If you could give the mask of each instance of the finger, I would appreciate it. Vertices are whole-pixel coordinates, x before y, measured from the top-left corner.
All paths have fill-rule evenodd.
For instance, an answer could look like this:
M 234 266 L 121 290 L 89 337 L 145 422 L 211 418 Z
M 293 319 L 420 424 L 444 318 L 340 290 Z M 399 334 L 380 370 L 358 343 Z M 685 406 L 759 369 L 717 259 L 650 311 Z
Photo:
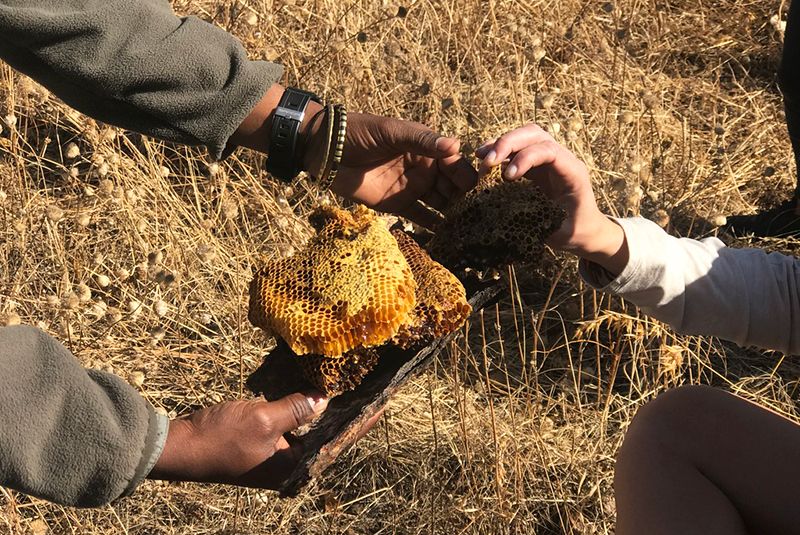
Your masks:
M 385 142 L 397 152 L 405 152 L 433 158 L 443 158 L 457 154 L 461 144 L 458 139 L 445 137 L 419 123 L 397 120 L 386 120 L 381 126 Z
M 562 147 L 551 138 L 534 144 L 518 152 L 512 159 L 505 171 L 508 178 L 518 178 L 526 175 L 533 178 L 537 176 L 531 176 L 531 172 L 544 168 L 562 177 L 571 176 L 583 172 L 585 168 L 584 164 L 568 151 Z
M 460 197 L 460 190 L 447 178 L 441 175 L 436 182 L 435 186 L 434 186 L 437 192 L 444 197 L 447 202 L 449 202 L 453 199 Z
M 424 205 L 420 201 L 416 201 L 407 208 L 398 214 L 421 226 L 430 229 L 432 229 L 442 222 L 443 220 L 442 216 Z
M 455 155 L 450 157 L 439 160 L 438 165 L 440 171 L 458 190 L 456 198 L 462 196 L 477 185 L 478 179 L 478 173 L 474 167 L 464 158 L 458 155 Z M 447 197 L 452 200 L 453 194 Z
M 511 156 L 511 154 L 519 151 L 531 144 L 540 141 L 552 139 L 542 128 L 534 124 L 530 124 L 502 135 L 496 141 L 490 151 L 483 160 L 483 164 L 492 167 L 498 165 Z
M 494 139 L 487 141 L 480 147 L 475 150 L 475 156 L 482 159 L 488 154 L 493 147 L 496 141 L 496 137 Z
M 433 190 L 420 199 L 424 202 L 429 206 L 438 210 L 443 210 L 449 203 L 449 199 L 436 190 Z
M 308 394 L 296 393 L 273 402 L 269 402 L 268 406 L 271 412 L 270 417 L 273 423 L 275 430 L 282 434 L 286 433 L 310 422 L 327 408 L 328 400 L 325 396 L 318 392 L 313 392 Z

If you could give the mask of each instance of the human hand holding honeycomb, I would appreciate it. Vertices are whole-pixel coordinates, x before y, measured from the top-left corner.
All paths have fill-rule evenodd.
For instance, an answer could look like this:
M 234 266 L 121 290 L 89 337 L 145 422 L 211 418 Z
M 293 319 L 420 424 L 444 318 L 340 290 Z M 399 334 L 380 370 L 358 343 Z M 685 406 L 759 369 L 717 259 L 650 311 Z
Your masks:
M 420 202 L 442 212 L 477 184 L 477 172 L 459 153 L 460 142 L 456 139 L 444 137 L 422 124 L 366 114 L 348 114 L 347 134 L 341 165 L 331 188 L 335 193 L 379 211 L 398 214 L 427 228 L 435 226 L 441 219 L 438 215 Z M 308 169 L 317 169 L 312 165 Z
M 538 125 L 529 124 L 487 142 L 475 152 L 482 159 L 481 174 L 509 159 L 504 175 L 506 179 L 517 180 L 523 177 L 538 185 L 544 196 L 566 209 L 565 222 L 547 238 L 547 243 L 554 248 L 573 253 L 587 260 L 600 265 L 615 275 L 620 273 L 627 263 L 629 255 L 623 229 L 603 214 L 597 207 L 587 167 L 565 148 L 560 145 Z

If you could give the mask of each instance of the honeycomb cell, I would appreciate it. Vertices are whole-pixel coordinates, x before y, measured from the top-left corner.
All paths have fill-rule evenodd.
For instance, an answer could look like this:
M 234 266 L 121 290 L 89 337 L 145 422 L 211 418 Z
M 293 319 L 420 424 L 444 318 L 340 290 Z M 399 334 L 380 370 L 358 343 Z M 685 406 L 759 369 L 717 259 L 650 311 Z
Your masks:
M 564 210 L 545 196 L 536 184 L 528 180 L 505 181 L 501 178 L 499 165 L 494 172 L 484 177 L 477 186 L 445 214 L 445 221 L 439 225 L 434 236 L 426 247 L 432 257 L 451 269 L 460 270 L 469 267 L 478 269 L 495 268 L 515 262 L 536 262 L 542 254 L 544 240 L 560 228 L 566 216 Z

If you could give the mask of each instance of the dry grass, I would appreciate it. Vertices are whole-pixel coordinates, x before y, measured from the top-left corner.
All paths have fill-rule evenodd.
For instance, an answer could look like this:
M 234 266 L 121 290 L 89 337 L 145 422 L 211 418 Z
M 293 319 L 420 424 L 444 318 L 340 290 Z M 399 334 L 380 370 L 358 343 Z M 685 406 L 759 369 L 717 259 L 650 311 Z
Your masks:
M 282 61 L 290 81 L 359 110 L 418 120 L 474 145 L 516 126 L 537 120 L 590 165 L 601 204 L 612 214 L 656 217 L 675 234 L 696 236 L 713 231 L 706 221 L 718 215 L 750 211 L 782 200 L 793 186 L 795 172 L 775 81 L 781 37 L 769 23 L 778 3 L 744 2 L 513 0 L 414 2 L 400 18 L 397 2 L 304 0 L 233 2 L 176 0 L 176 10 L 206 17 L 240 37 L 254 57 Z M 395 398 L 381 423 L 310 492 L 283 502 L 271 494 L 211 485 L 145 483 L 135 496 L 96 510 L 64 509 L 5 490 L 0 498 L 0 533 L 244 534 L 249 533 L 613 533 L 612 460 L 635 410 L 662 390 L 681 384 L 713 384 L 740 392 L 794 417 L 800 366 L 788 360 L 735 348 L 713 339 L 679 336 L 617 299 L 594 293 L 578 281 L 573 258 L 549 256 L 543 269 L 508 271 L 512 294 L 476 321 L 427 374 Z M 303 218 L 314 204 L 332 201 L 301 182 L 284 189 L 267 180 L 259 157 L 242 152 L 216 167 L 199 150 L 167 145 L 100 125 L 68 109 L 35 84 L 2 65 L 0 72 L 0 308 L 4 321 L 36 324 L 63 340 L 83 363 L 128 377 L 151 403 L 172 415 L 244 395 L 243 379 L 260 364 L 270 342 L 247 325 L 245 293 L 252 266 L 300 245 L 309 232 Z

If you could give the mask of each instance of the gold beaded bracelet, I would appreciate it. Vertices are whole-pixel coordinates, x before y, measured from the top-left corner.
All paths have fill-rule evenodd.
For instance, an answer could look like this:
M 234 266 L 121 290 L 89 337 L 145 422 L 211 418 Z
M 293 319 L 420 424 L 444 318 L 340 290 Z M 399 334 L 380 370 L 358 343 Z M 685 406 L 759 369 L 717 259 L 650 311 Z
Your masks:
M 346 137 L 347 119 L 347 115 L 345 107 L 338 103 L 333 109 L 334 113 L 333 118 L 337 125 L 337 130 L 332 153 L 328 155 L 329 162 L 326 162 L 325 170 L 321 175 L 317 186 L 321 189 L 329 189 L 336 177 L 341 161 Z

